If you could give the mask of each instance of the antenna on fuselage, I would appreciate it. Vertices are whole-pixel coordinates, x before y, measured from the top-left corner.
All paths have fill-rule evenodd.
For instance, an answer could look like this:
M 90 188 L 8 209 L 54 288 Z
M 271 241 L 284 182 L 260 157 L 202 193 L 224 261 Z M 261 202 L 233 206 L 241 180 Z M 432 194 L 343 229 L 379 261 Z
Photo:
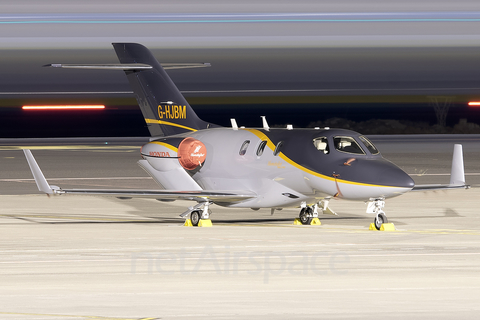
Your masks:
M 265 116 L 261 116 L 262 120 L 263 128 L 264 130 L 269 131 L 269 126 L 268 124 Z
M 232 129 L 234 130 L 238 130 L 238 126 L 235 119 L 233 118 L 229 119 L 231 120 Z

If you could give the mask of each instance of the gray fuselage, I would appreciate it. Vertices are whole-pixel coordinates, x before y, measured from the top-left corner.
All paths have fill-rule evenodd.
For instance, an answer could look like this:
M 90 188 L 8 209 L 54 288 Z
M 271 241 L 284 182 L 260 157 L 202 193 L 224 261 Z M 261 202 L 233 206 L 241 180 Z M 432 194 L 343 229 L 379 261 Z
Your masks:
M 179 166 L 180 157 L 197 156 L 193 153 L 185 155 L 178 150 L 180 144 L 188 137 L 201 142 L 203 146 L 195 148 L 198 155 L 205 158 L 195 169 L 187 170 L 193 182 L 185 178 L 185 184 L 176 176 L 175 183 L 178 189 L 191 190 L 192 183 L 196 183 L 202 190 L 243 190 L 255 193 L 258 197 L 235 203 L 216 203 L 220 205 L 235 207 L 268 208 L 280 208 L 300 205 L 302 202 L 313 203 L 327 197 L 333 197 L 350 200 L 364 200 L 394 197 L 409 191 L 414 187 L 414 182 L 405 172 L 392 163 L 384 159 L 374 146 L 365 137 L 353 131 L 337 129 L 249 129 L 214 128 L 158 139 L 143 146 L 141 155 L 157 168 L 166 171 Z

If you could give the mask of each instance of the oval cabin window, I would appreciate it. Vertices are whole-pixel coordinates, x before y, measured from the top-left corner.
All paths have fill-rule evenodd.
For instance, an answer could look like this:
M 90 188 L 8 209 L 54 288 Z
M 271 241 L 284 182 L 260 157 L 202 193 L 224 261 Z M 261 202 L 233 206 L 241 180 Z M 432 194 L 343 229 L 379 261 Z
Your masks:
M 264 140 L 264 141 L 261 142 L 257 149 L 256 155 L 259 157 L 263 154 L 265 148 L 267 143 L 268 142 Z
M 281 142 L 278 142 L 275 149 L 273 154 L 275 155 L 273 156 L 277 156 L 281 151 L 281 149 L 283 145 L 283 141 L 279 141 Z
M 241 156 L 245 155 L 247 151 L 248 147 L 250 143 L 250 140 L 245 140 L 247 141 L 244 141 L 240 149 L 239 154 Z

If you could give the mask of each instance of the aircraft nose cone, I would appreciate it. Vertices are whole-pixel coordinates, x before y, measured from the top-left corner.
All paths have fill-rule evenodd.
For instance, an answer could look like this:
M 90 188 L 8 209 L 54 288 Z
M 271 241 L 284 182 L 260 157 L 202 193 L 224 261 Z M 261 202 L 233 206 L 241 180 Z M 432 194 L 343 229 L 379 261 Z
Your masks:
M 413 188 L 415 184 L 413 179 L 405 172 L 394 164 L 387 161 L 387 163 L 383 171 L 383 175 L 381 175 L 381 182 L 387 185 L 396 187 L 407 188 Z
M 368 184 L 404 188 L 413 188 L 415 184 L 411 177 L 401 169 L 394 164 L 384 159 L 376 159 L 374 160 L 368 160 L 360 161 L 356 164 L 352 162 L 352 168 L 356 165 L 357 169 L 356 170 L 357 179 L 353 179 Z

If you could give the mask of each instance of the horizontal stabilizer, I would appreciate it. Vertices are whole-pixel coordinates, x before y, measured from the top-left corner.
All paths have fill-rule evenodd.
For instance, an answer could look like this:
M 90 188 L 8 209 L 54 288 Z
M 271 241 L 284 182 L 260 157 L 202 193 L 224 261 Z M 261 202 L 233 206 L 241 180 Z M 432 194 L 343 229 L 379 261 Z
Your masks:
M 146 70 L 154 68 L 150 64 L 136 63 L 110 64 L 62 64 L 56 63 L 54 64 L 48 64 L 43 67 L 48 67 L 70 69 L 82 69 L 105 70 L 121 70 L 125 71 Z M 177 69 L 196 68 L 209 67 L 212 65 L 209 63 L 164 63 L 160 65 L 165 69 Z
M 46 67 L 60 68 L 71 69 L 86 69 L 115 70 L 143 70 L 152 69 L 152 66 L 145 64 L 134 64 L 136 63 L 128 64 L 92 64 L 88 65 L 78 64 L 60 64 L 48 64 L 43 66 Z
M 176 69 L 195 68 L 211 67 L 211 64 L 209 63 L 161 63 L 161 65 L 165 70 Z

